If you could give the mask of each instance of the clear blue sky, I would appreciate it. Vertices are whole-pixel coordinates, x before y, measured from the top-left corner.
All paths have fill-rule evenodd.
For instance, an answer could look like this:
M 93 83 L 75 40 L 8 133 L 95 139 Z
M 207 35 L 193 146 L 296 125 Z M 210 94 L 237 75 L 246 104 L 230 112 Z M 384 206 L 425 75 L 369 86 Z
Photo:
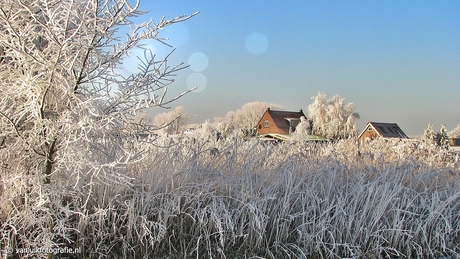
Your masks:
M 176 48 L 171 61 L 188 63 L 190 57 L 193 67 L 179 73 L 174 84 L 170 89 L 170 95 L 187 90 L 187 82 L 201 85 L 201 91 L 187 95 L 173 105 L 183 105 L 190 115 L 199 115 L 200 121 L 224 115 L 229 111 L 237 109 L 247 102 L 262 101 L 280 104 L 287 110 L 305 109 L 311 102 L 311 97 L 322 91 L 330 97 L 336 94 L 345 97 L 347 102 L 354 102 L 361 117 L 358 124 L 360 131 L 368 121 L 396 122 L 410 135 L 420 134 L 430 122 L 437 131 L 443 123 L 451 130 L 460 122 L 460 1 L 273 1 L 239 0 L 225 1 L 183 0 L 143 1 L 141 9 L 149 11 L 147 17 L 157 20 L 164 15 L 168 18 L 200 11 L 199 15 L 185 22 L 168 28 L 163 33 Z M 200 61 L 204 56 L 208 60 Z

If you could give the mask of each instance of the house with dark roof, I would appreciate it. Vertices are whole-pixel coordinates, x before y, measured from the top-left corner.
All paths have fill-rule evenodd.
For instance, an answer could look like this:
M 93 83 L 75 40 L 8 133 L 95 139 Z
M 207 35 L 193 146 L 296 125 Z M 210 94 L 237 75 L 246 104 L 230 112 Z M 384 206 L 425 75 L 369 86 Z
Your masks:
M 358 139 L 359 141 L 363 141 L 367 139 L 374 139 L 380 137 L 386 139 L 409 139 L 409 138 L 396 123 L 388 123 L 372 122 L 368 122 L 368 123 L 362 132 L 358 135 Z
M 294 132 L 296 127 L 300 122 L 301 117 L 306 117 L 302 110 L 297 112 L 291 111 L 286 111 L 272 110 L 269 108 L 267 108 L 264 114 L 263 114 L 256 127 L 257 131 L 259 135 L 272 134 L 278 134 L 285 135 L 290 134 Z

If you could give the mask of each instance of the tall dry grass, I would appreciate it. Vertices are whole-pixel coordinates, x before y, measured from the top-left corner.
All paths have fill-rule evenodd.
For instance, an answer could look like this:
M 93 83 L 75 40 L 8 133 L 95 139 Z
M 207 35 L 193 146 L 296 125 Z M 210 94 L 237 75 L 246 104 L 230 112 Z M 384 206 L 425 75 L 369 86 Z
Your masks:
M 141 162 L 125 168 L 111 168 L 123 181 L 110 181 L 87 179 L 76 186 L 71 174 L 66 177 L 55 179 L 60 185 L 36 187 L 28 192 L 28 201 L 24 203 L 2 201 L 3 216 L 1 230 L 3 253 L 8 248 L 47 246 L 81 248 L 80 254 L 59 254 L 55 257 L 92 258 L 424 258 L 460 257 L 460 178 L 455 154 L 422 144 L 377 141 L 360 145 L 350 140 L 325 144 L 303 142 L 268 145 L 255 141 L 243 142 L 237 139 L 216 141 L 212 139 L 177 139 L 168 149 L 146 144 L 149 149 L 148 156 Z M 18 186 L 18 178 L 6 178 L 4 196 Z M 37 255 L 15 253 L 9 255 L 21 258 L 31 258 Z

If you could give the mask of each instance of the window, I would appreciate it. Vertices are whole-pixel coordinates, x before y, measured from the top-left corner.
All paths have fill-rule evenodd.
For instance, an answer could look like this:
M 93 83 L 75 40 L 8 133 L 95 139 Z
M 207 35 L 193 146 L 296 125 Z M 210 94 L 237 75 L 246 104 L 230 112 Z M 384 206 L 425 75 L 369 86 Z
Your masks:
M 265 120 L 264 123 L 264 127 L 267 128 L 269 127 L 269 120 Z
M 393 127 L 393 129 L 400 137 L 404 138 L 405 137 L 403 133 L 396 127 Z
M 373 131 L 373 129 L 374 128 L 370 127 L 366 130 L 371 131 Z
M 300 122 L 299 120 L 291 120 L 290 123 L 291 128 L 295 129 L 298 125 Z
M 262 125 L 260 123 L 258 126 L 258 129 L 261 129 L 262 127 Z
M 383 133 L 387 133 L 387 132 L 384 127 L 380 126 L 378 127 L 382 132 Z

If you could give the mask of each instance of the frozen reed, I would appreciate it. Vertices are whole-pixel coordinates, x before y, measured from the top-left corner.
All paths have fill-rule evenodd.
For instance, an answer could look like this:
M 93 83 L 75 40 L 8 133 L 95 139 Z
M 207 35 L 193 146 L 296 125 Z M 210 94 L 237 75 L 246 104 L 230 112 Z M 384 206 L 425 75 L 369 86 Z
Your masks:
M 65 256 L 79 258 L 439 258 L 460 256 L 460 177 L 454 154 L 421 144 L 377 141 L 359 145 L 351 140 L 322 144 L 304 142 L 269 145 L 254 141 L 199 139 L 177 139 L 167 148 L 148 145 L 147 157 L 135 165 L 111 169 L 120 180 L 100 181 L 88 174 L 82 183 L 76 185 L 71 173 L 65 178 L 56 178 L 59 184 L 19 192 L 28 192 L 27 202 L 2 202 L 3 218 L 1 228 L 2 246 L 4 253 L 8 247 L 34 247 L 41 246 L 81 248 L 81 254 Z M 6 179 L 4 196 L 20 185 L 12 183 L 20 179 Z M 36 255 L 14 254 L 20 258 L 36 257 Z

